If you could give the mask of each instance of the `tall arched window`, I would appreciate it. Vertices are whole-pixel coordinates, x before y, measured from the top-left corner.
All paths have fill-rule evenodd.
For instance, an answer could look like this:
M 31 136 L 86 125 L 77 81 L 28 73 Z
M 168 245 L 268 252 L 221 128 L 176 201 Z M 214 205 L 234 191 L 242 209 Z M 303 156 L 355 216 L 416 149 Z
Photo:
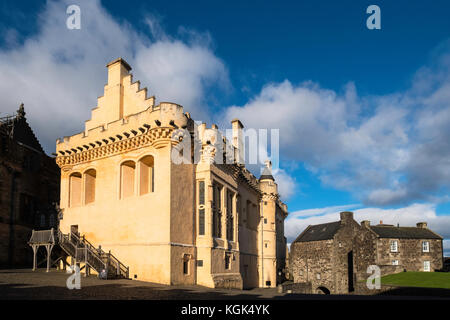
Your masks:
M 53 215 L 52 213 L 49 217 L 49 227 L 56 227 L 56 222 L 54 213 Z
M 85 204 L 91 203 L 95 201 L 96 178 L 96 170 L 92 169 L 88 169 L 84 174 L 85 194 Z
M 46 218 L 44 214 L 41 214 L 40 217 L 40 227 L 45 227 L 46 225 Z
M 69 177 L 69 199 L 70 207 L 80 206 L 82 198 L 81 199 L 82 179 L 81 173 L 72 173 Z
M 121 198 L 124 198 L 129 197 L 134 195 L 134 191 L 135 167 L 136 167 L 134 162 L 132 161 L 127 161 L 121 164 L 121 189 L 120 187 L 121 194 Z
M 140 175 L 139 186 L 140 186 L 139 190 L 140 195 L 146 194 L 152 192 L 154 192 L 154 160 L 153 156 L 145 156 L 139 161 L 140 169 Z

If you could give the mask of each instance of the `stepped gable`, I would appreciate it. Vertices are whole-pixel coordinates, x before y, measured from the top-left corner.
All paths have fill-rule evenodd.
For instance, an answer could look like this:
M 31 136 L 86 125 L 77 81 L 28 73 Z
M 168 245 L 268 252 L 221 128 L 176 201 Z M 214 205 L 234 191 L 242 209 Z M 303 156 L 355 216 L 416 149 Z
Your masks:
M 131 68 L 127 62 L 123 58 L 119 58 L 107 64 L 108 72 L 108 82 L 104 88 L 104 95 L 97 98 L 97 106 L 91 110 L 91 119 L 85 122 L 85 131 L 101 126 L 105 126 L 109 123 L 146 110 L 154 107 L 155 100 L 155 96 L 147 97 L 147 87 L 140 89 L 140 81 L 133 82 L 133 76 L 130 72 Z
M 37 151 L 41 153 L 45 153 L 40 143 L 27 121 L 25 114 L 24 106 L 25 105 L 21 104 L 15 116 L 5 117 L 0 120 L 0 132 L 8 136 L 12 139 Z
M 96 107 L 92 109 L 91 118 L 85 122 L 84 132 L 56 140 L 56 149 L 58 154 L 57 161 L 58 165 L 77 163 L 81 161 L 88 161 L 102 156 L 135 148 L 148 144 L 166 143 L 170 138 L 172 131 L 177 128 L 185 128 L 193 122 L 188 113 L 183 113 L 183 107 L 174 103 L 162 102 L 155 107 L 155 96 L 147 97 L 147 88 L 140 89 L 140 81 L 133 82 L 131 68 L 124 59 L 120 58 L 107 64 L 108 74 L 108 81 L 104 88 L 104 95 L 98 98 Z

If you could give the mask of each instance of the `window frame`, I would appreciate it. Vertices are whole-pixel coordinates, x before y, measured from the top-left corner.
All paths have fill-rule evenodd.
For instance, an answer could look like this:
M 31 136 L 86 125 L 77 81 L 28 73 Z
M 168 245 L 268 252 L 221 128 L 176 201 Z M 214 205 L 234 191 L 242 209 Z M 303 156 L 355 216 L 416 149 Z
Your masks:
M 422 241 L 422 252 L 429 253 L 430 251 L 430 242 L 425 240 L 426 241 Z
M 398 253 L 398 240 L 391 240 L 390 243 L 390 252 L 397 253 Z
M 424 262 L 423 260 L 423 268 L 424 272 L 431 272 L 431 262 L 429 260 L 425 260 Z M 426 269 L 426 264 L 429 267 L 427 268 Z

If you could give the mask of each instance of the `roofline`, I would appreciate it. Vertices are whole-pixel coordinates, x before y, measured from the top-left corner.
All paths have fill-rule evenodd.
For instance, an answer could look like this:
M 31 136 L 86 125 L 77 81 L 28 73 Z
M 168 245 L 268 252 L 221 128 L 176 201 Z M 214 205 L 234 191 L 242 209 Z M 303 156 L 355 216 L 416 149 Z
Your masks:
M 304 229 L 302 233 L 299 234 L 297 238 L 292 242 L 294 243 L 299 242 L 301 241 L 298 241 L 305 232 L 310 229 L 313 225 L 308 225 L 308 227 Z
M 379 237 L 377 238 L 390 239 L 423 239 L 432 240 L 433 238 L 424 237 L 422 238 L 401 237 L 391 237 L 381 236 L 374 230 L 371 229 L 374 227 L 386 227 L 384 226 L 369 226 L 369 228 Z M 442 240 L 444 239 L 443 237 L 432 230 L 428 228 L 425 229 L 429 231 L 432 233 L 440 239 Z M 408 226 L 403 227 L 389 226 L 385 226 L 387 227 L 402 228 L 421 229 L 423 228 L 413 227 L 406 227 Z

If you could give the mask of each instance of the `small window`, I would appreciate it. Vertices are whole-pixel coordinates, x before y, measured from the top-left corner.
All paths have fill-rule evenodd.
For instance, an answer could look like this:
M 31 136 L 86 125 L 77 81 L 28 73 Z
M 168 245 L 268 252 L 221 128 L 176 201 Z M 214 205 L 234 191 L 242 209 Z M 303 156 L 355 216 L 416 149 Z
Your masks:
M 188 254 L 184 254 L 183 259 L 183 274 L 185 275 L 189 275 L 189 263 L 190 259 Z
M 46 218 L 44 214 L 41 214 L 40 217 L 40 227 L 45 227 L 46 225 Z
M 264 218 L 264 224 L 267 224 L 267 218 Z
M 398 241 L 394 240 L 395 241 L 391 241 L 390 248 L 391 252 L 398 252 Z
M 423 241 L 422 244 L 422 251 L 425 252 L 430 252 L 430 250 L 429 241 Z
M 231 256 L 230 254 L 226 254 L 225 257 L 225 268 L 226 270 L 230 270 L 231 268 Z
M 199 212 L 199 235 L 205 235 L 205 209 L 200 209 Z
M 205 182 L 203 181 L 199 181 L 199 205 L 204 205 L 205 203 Z
M 430 261 L 424 261 L 424 271 L 426 272 L 430 272 L 431 270 Z
M 392 265 L 399 265 L 399 261 L 397 260 L 392 260 Z
M 203 267 L 203 260 L 197 260 L 197 266 L 199 267 Z
M 49 226 L 52 227 L 56 227 L 55 215 L 53 214 L 52 213 L 49 217 Z
M 205 186 L 205 182 L 203 181 L 199 181 L 199 231 L 198 229 L 199 235 L 205 235 Z

